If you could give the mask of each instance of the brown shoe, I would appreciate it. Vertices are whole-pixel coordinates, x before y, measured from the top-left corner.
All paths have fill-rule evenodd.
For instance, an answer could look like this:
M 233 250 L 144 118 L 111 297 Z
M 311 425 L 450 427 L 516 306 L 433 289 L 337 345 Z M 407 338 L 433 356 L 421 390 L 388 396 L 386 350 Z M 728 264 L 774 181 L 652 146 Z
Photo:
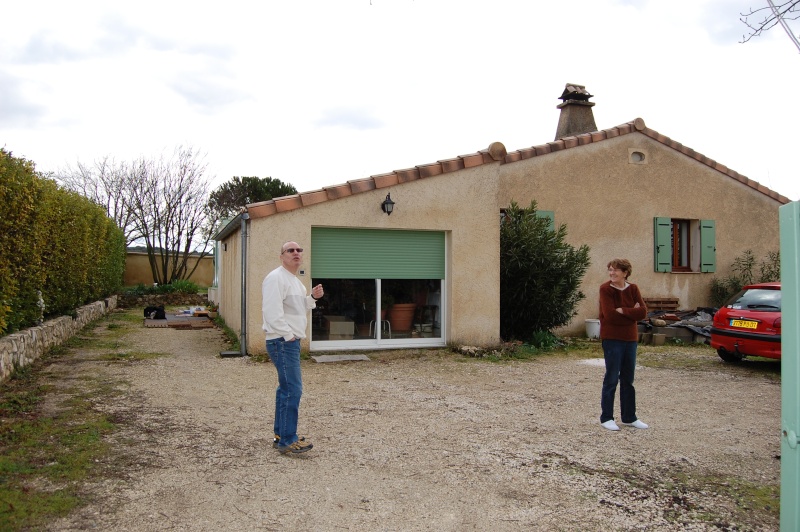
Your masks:
M 276 434 L 274 436 L 272 445 L 274 449 L 278 449 L 279 447 L 280 436 Z M 301 441 L 305 441 L 305 437 L 303 436 L 298 436 L 298 440 Z
M 309 442 L 299 440 L 287 446 L 278 446 L 278 451 L 282 454 L 298 454 L 306 452 L 312 449 L 314 445 Z

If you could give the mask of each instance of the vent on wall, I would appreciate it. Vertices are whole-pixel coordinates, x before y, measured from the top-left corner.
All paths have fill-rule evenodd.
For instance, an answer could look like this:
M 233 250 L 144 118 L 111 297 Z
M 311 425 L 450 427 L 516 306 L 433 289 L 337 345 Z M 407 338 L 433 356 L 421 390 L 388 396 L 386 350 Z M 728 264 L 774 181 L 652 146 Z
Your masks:
M 629 162 L 631 164 L 648 164 L 649 156 L 646 150 L 639 148 L 628 148 Z

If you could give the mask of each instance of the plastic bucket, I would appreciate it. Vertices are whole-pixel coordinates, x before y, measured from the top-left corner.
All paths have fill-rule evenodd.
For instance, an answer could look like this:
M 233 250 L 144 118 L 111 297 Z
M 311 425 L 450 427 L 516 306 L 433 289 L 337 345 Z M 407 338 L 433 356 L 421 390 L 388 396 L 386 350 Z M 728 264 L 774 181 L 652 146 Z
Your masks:
M 586 319 L 585 321 L 586 333 L 587 337 L 591 339 L 599 339 L 600 335 L 600 319 Z

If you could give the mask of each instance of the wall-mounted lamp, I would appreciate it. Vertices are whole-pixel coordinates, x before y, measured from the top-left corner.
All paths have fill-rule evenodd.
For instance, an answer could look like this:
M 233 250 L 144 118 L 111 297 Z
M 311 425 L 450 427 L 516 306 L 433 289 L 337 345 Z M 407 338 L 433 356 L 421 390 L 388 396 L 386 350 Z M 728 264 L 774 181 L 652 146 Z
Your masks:
M 227 243 L 223 243 L 223 251 L 227 251 Z
M 381 203 L 381 207 L 382 211 L 389 215 L 393 212 L 393 209 L 395 202 L 391 200 L 390 194 L 387 194 L 386 199 Z

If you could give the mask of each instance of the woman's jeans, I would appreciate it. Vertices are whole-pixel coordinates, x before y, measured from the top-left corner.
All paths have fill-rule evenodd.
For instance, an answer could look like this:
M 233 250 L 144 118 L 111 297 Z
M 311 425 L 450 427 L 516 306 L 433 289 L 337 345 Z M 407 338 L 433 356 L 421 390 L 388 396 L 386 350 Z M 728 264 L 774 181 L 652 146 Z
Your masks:
M 302 381 L 300 363 L 300 340 L 286 341 L 282 338 L 266 340 L 267 352 L 277 371 L 278 377 L 278 386 L 276 390 L 275 406 L 274 433 L 280 437 L 280 445 L 285 446 L 298 441 L 297 430 L 299 406 L 302 393 Z
M 620 388 L 620 400 L 621 422 L 626 423 L 631 423 L 637 420 L 636 411 L 635 389 L 633 385 L 636 362 L 637 341 L 607 340 L 603 339 L 602 344 L 604 354 L 606 371 L 603 382 L 601 401 L 601 423 L 614 419 L 613 411 L 617 385 L 619 382 Z

